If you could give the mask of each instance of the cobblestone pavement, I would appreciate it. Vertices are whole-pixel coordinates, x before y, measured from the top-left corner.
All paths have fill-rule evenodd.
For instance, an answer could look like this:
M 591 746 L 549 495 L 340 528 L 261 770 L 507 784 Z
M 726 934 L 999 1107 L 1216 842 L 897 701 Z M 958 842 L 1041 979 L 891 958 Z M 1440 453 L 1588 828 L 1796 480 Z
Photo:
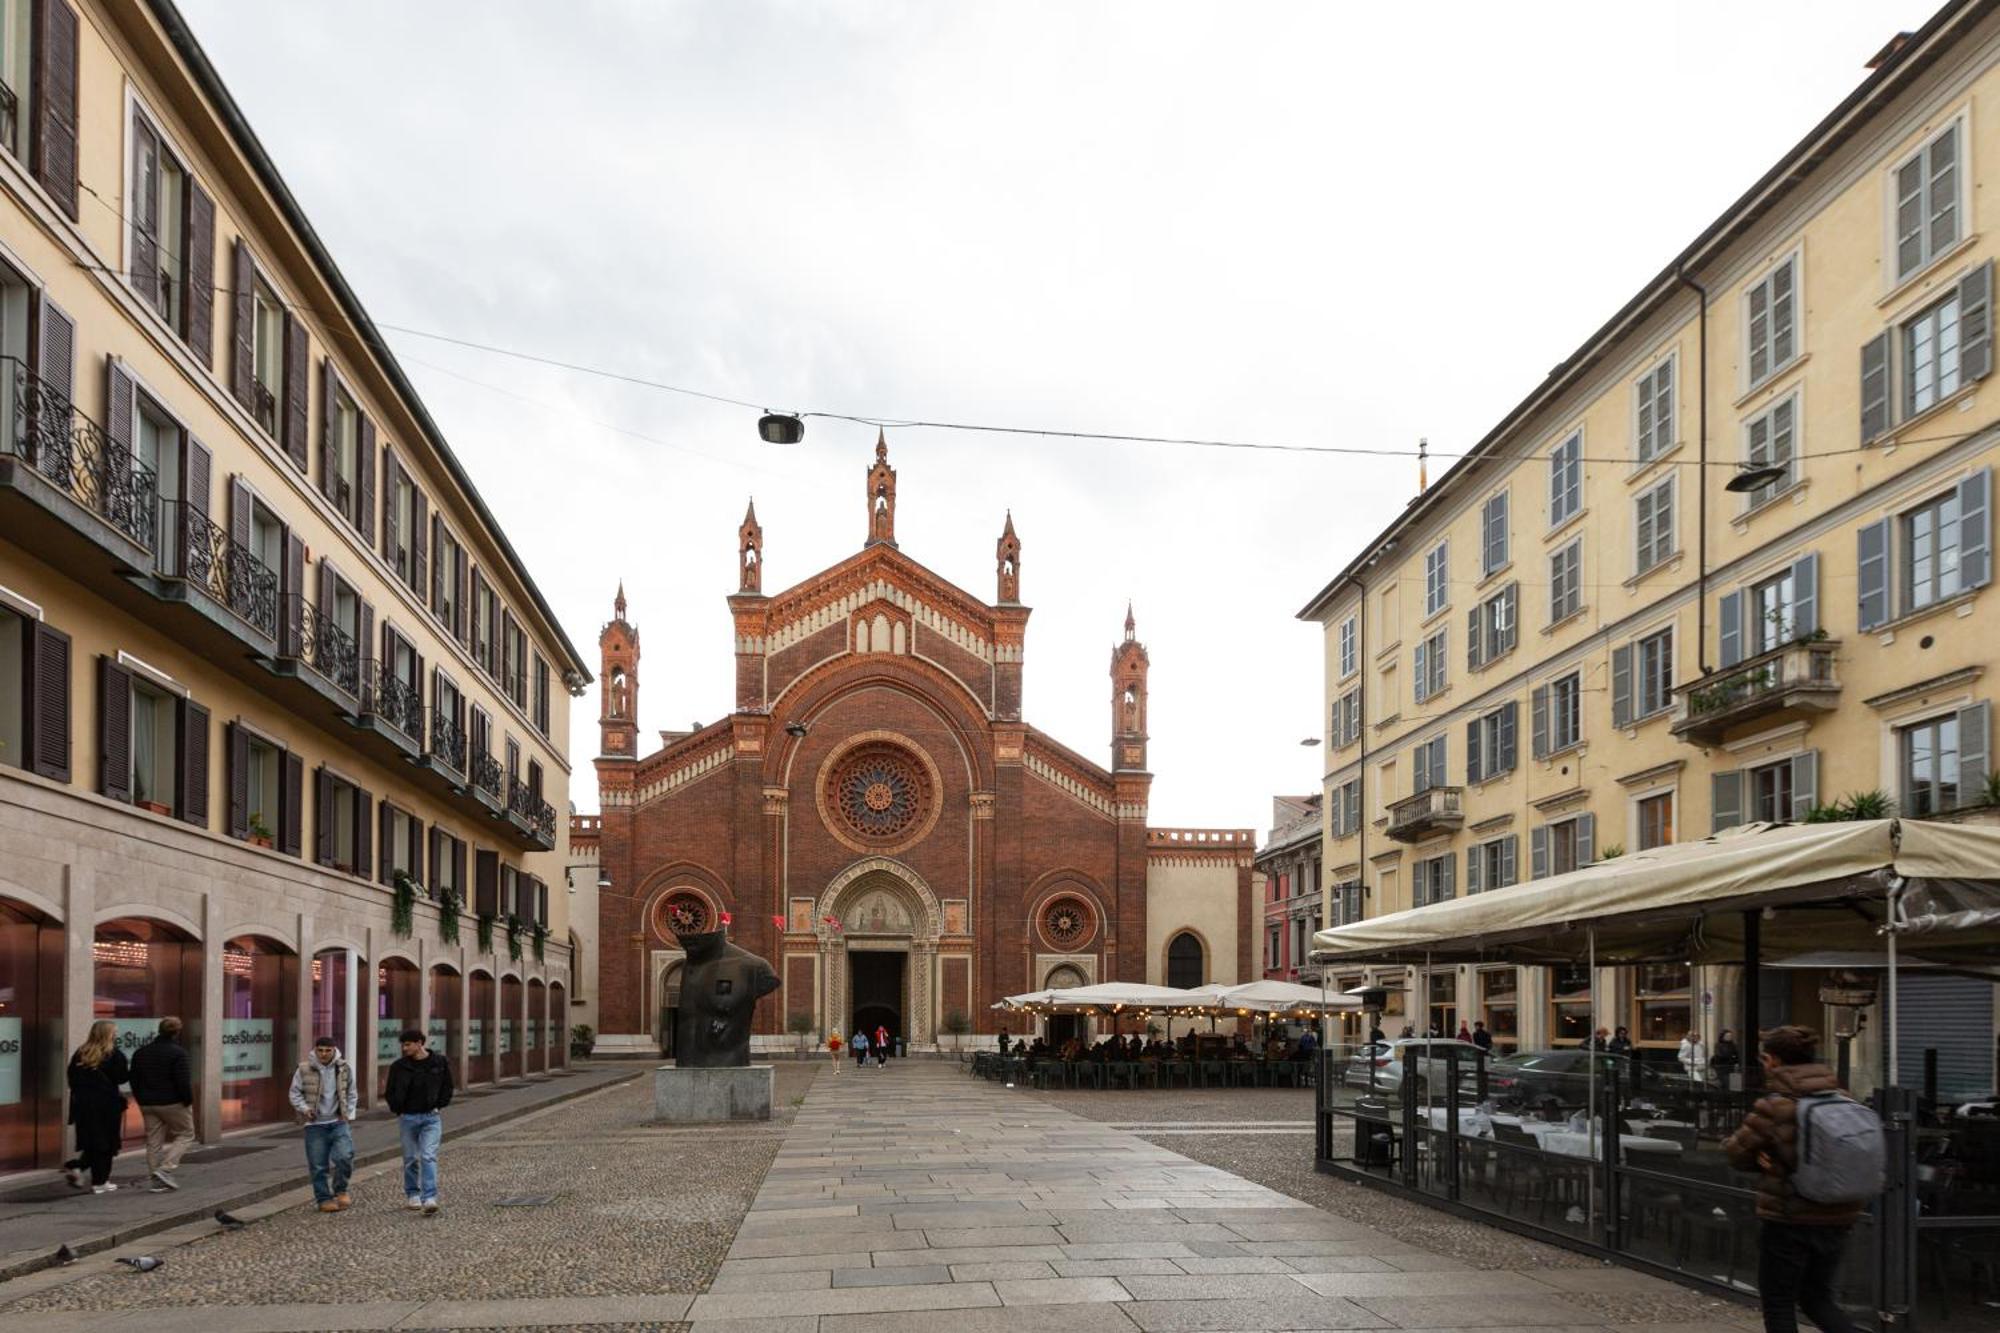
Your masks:
M 651 1125 L 651 1079 L 642 1078 L 444 1145 L 440 1158 L 442 1212 L 428 1218 L 403 1209 L 399 1168 L 392 1164 L 357 1176 L 351 1211 L 321 1215 L 296 1193 L 245 1213 L 258 1219 L 242 1231 L 223 1233 L 211 1222 L 117 1248 L 116 1254 L 156 1253 L 168 1266 L 143 1276 L 112 1265 L 110 1256 L 0 1285 L 0 1328 L 146 1328 L 150 1333 L 233 1328 L 490 1327 L 573 1327 L 677 1328 L 693 1295 L 707 1288 L 818 1066 L 779 1062 L 774 1120 L 767 1125 L 668 1127 Z M 502 1198 L 547 1195 L 547 1202 L 501 1207 Z

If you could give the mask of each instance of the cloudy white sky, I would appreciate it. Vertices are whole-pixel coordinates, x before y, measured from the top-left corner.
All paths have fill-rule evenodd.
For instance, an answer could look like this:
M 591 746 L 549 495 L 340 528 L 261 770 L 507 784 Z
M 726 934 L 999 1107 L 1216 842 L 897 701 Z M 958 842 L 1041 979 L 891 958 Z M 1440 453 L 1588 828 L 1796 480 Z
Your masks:
M 1425 6 L 775 2 L 246 5 L 237 0 L 181 0 L 185 13 L 350 280 L 378 320 L 789 408 L 1167 435 L 1456 450 L 1471 443 L 1857 83 L 1872 52 L 1931 12 L 1925 0 L 1679 0 L 1669 5 L 1431 3 Z M 892 430 L 902 549 L 979 596 L 993 596 L 993 541 L 1010 506 L 1024 545 L 1029 720 L 1090 757 L 1109 758 L 1109 654 L 1130 598 L 1151 653 L 1155 824 L 1266 827 L 1271 793 L 1318 786 L 1319 633 L 1293 614 L 1415 490 L 1415 462 L 1026 439 Z M 393 333 L 390 340 L 578 645 L 590 656 L 621 576 L 644 637 L 642 724 L 651 729 L 715 720 L 734 700 L 729 618 L 737 524 L 752 493 L 768 539 L 767 591 L 791 585 L 859 549 L 872 429 L 818 421 L 792 450 L 759 445 L 751 413 Z M 593 811 L 596 688 L 575 708 L 573 802 Z

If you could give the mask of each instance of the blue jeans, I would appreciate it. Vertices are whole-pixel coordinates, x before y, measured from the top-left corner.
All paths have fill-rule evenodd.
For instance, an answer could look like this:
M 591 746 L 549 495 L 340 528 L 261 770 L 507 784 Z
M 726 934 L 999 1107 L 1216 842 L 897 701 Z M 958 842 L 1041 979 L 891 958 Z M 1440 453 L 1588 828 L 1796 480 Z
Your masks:
M 437 1196 L 437 1154 L 441 1137 L 441 1114 L 434 1112 L 402 1114 L 399 1118 L 405 1196 L 430 1201 Z
M 316 1203 L 323 1204 L 348 1191 L 355 1151 L 349 1126 L 345 1121 L 305 1125 L 305 1149 Z

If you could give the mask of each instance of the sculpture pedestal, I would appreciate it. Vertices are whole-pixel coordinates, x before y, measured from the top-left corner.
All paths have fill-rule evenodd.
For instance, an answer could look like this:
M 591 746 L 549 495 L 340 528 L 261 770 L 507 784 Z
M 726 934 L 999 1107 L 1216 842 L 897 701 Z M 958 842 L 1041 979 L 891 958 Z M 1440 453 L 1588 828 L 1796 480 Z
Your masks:
M 654 1083 L 655 1121 L 677 1123 L 770 1119 L 774 1094 L 774 1069 L 769 1064 L 737 1067 L 662 1067 L 656 1070 Z

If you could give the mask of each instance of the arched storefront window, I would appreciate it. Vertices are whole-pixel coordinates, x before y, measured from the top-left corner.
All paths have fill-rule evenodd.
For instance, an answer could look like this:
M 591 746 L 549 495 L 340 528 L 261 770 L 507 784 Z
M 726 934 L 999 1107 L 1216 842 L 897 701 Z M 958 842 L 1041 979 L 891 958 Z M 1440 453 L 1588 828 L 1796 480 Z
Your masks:
M 377 969 L 374 1007 L 378 1097 L 385 1093 L 389 1068 L 400 1055 L 400 1034 L 405 1028 L 420 1027 L 421 1005 L 420 1001 L 421 977 L 417 968 L 406 960 L 386 959 Z M 449 1058 L 448 1046 L 443 1053 Z
M 1201 986 L 1205 981 L 1205 964 L 1203 944 L 1192 932 L 1183 931 L 1173 937 L 1169 943 L 1167 953 L 1167 973 L 1166 984 L 1171 987 L 1186 989 Z
M 429 1049 L 439 1052 L 454 1062 L 454 1080 L 461 1085 L 469 1081 L 469 1072 L 458 1053 L 464 992 L 462 977 L 449 966 L 438 965 L 432 969 L 430 1005 L 427 1028 Z
M 319 950 L 312 958 L 308 1041 L 330 1035 L 346 1058 L 358 1065 L 361 1052 L 356 1030 L 359 1025 L 360 1002 L 356 991 L 361 959 L 355 951 L 343 947 Z
M 552 1066 L 562 1068 L 568 1065 L 569 1040 L 568 1008 L 565 988 L 559 983 L 551 983 L 549 990 L 549 1007 L 551 1038 L 550 1062 Z
M 500 1051 L 503 1077 L 516 1078 L 522 1075 L 524 1067 L 522 1021 L 523 1004 L 525 996 L 523 984 L 517 977 L 503 978 L 501 985 Z
M 298 992 L 297 955 L 274 940 L 245 935 L 226 941 L 222 956 L 221 1065 L 221 1125 L 226 1129 L 290 1118 L 288 1094 L 294 1054 L 299 1046 L 295 1000 Z
M 494 1032 L 495 982 L 491 975 L 481 971 L 474 971 L 470 977 L 470 1015 L 466 1023 L 467 1083 L 489 1083 L 495 1080 L 495 1051 L 499 1036 Z
M 527 984 L 527 1011 L 525 1027 L 526 1041 L 526 1067 L 529 1073 L 544 1072 L 548 1066 L 546 1021 L 547 987 L 539 979 L 531 979 Z
M 61 1021 L 64 936 L 60 927 L 32 909 L 0 899 L 0 1173 L 55 1165 L 63 1158 L 63 1132 L 61 1099 L 67 1055 Z
M 177 928 L 146 918 L 119 918 L 97 927 L 93 941 L 93 1018 L 112 1021 L 117 1027 L 120 1049 L 128 1056 L 156 1035 L 161 1017 L 180 1016 L 185 1024 L 182 1040 L 188 1048 L 198 1084 L 202 1066 L 201 1043 L 208 1038 L 201 1006 L 202 950 Z M 124 1131 L 127 1141 L 143 1141 L 144 1125 L 136 1103 L 128 1103 Z

